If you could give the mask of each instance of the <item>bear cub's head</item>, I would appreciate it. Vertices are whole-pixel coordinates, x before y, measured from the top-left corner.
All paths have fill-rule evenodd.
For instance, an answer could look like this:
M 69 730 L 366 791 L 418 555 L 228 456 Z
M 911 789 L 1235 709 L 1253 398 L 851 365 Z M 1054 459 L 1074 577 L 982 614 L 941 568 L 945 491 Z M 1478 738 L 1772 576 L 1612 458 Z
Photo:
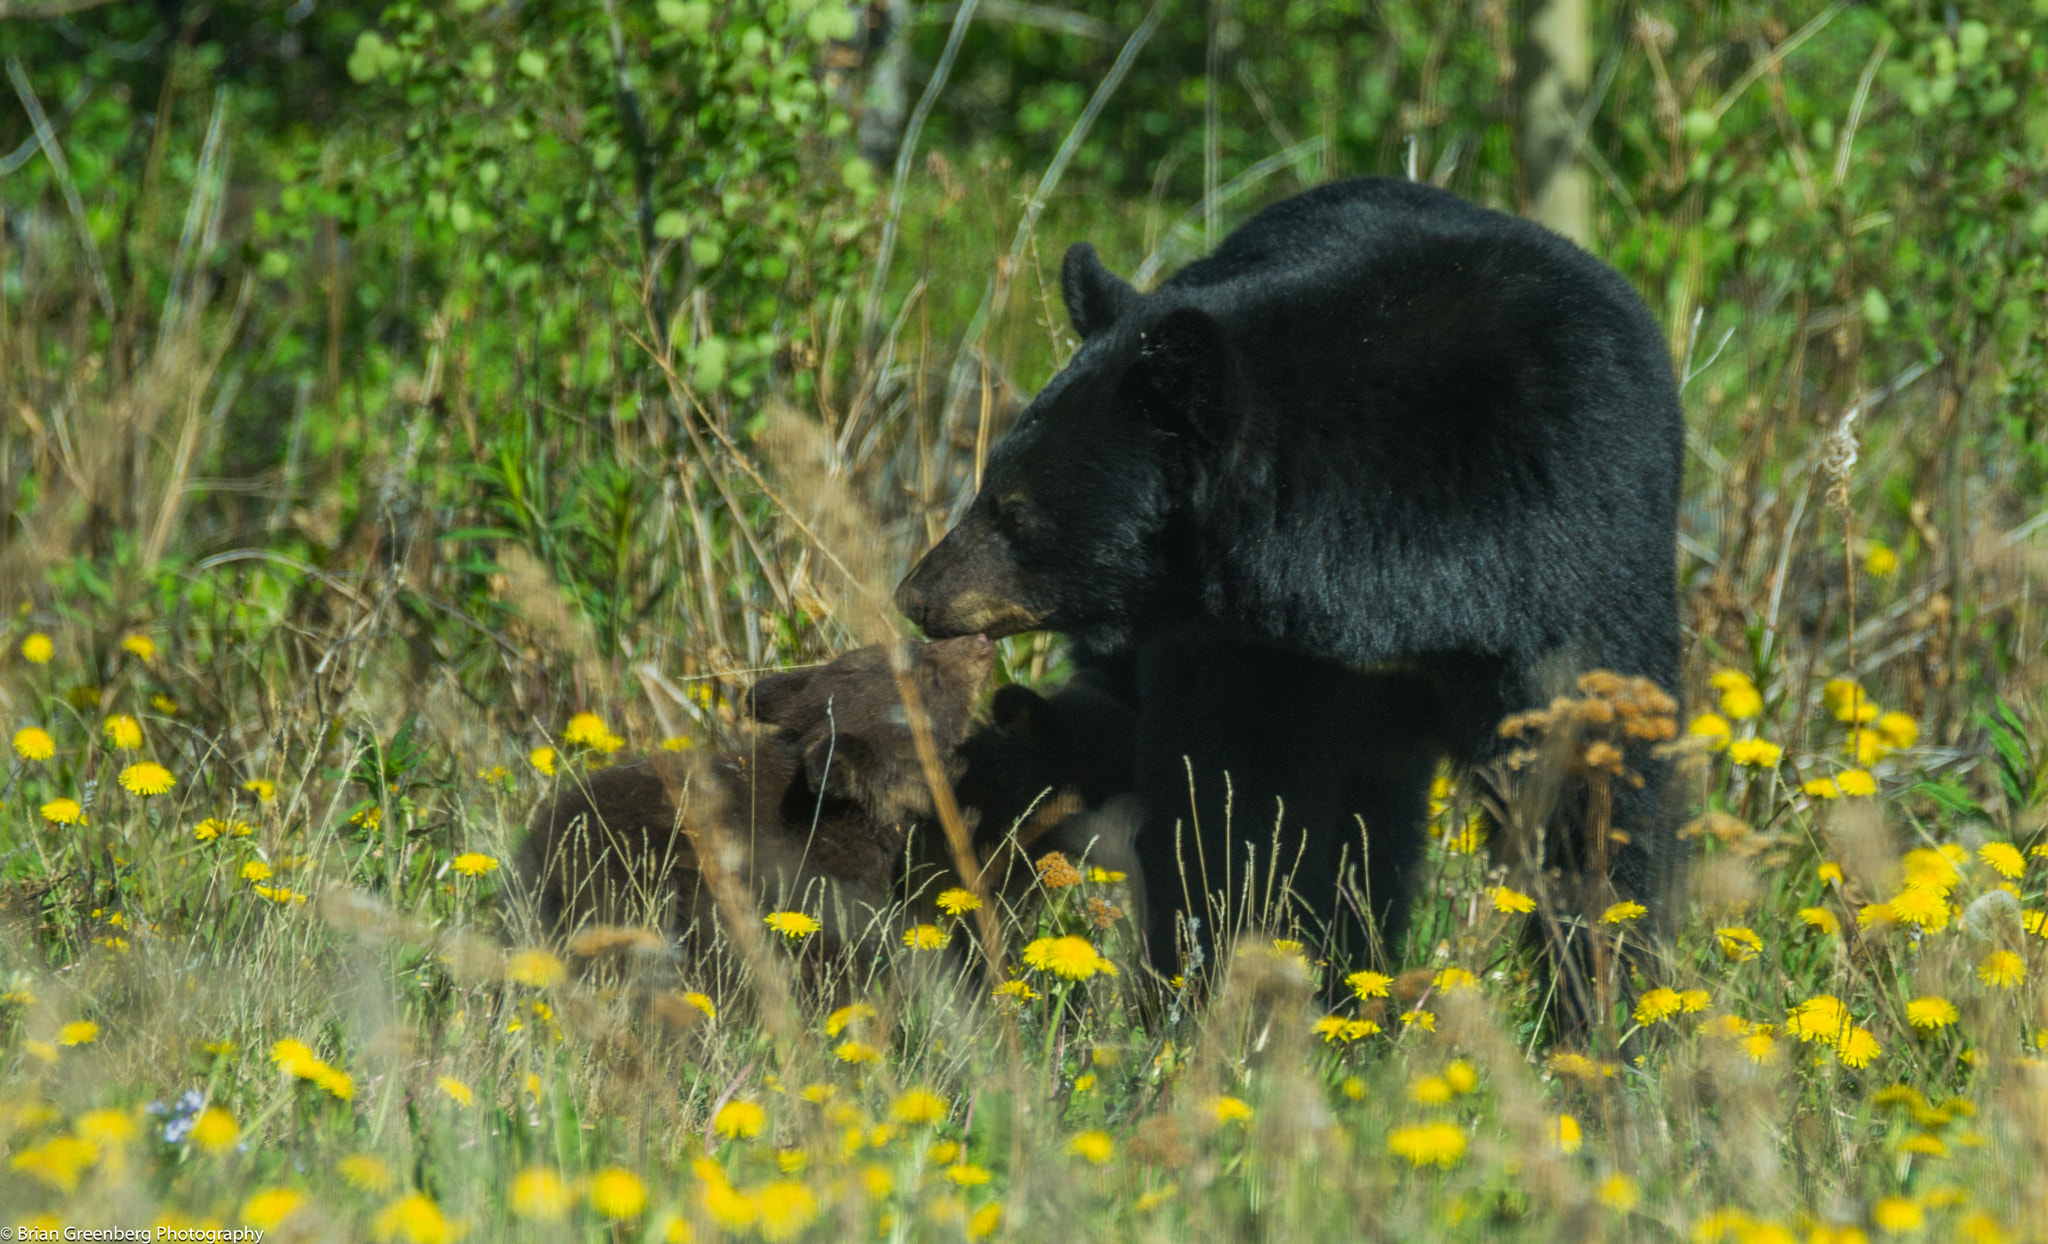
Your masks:
M 1040 392 L 989 457 L 982 487 L 966 515 L 913 569 L 896 591 L 897 606 L 933 638 L 981 632 L 996 638 L 1041 628 L 1068 633 L 1103 648 L 1122 647 L 1131 619 L 1145 612 L 1169 580 L 1165 548 L 1170 522 L 1221 459 L 1242 420 L 1232 345 L 1218 322 L 1180 290 L 1144 296 L 1103 267 L 1092 248 L 1083 242 L 1068 251 L 1062 270 L 1063 297 L 1083 345 L 1070 364 Z
M 944 641 L 907 644 L 904 672 L 917 704 L 908 704 L 888 649 L 880 644 L 852 651 L 822 666 L 770 675 L 753 685 L 742 706 L 748 715 L 774 729 L 780 743 L 793 750 L 802 771 L 802 785 L 824 800 L 849 802 L 874 824 L 892 825 L 933 814 L 929 786 L 915 746 L 912 712 L 921 714 L 942 764 L 968 735 L 975 703 L 993 667 L 994 646 L 984 634 L 972 634 Z

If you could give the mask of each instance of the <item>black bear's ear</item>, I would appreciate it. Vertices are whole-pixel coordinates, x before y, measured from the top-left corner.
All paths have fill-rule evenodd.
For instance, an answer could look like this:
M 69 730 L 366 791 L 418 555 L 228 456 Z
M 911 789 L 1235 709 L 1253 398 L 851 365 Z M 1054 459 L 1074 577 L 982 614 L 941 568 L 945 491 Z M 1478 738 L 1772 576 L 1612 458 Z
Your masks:
M 993 699 L 991 710 L 994 725 L 1007 731 L 1020 727 L 1029 729 L 1033 718 L 1044 703 L 1044 698 L 1031 689 L 1020 684 L 1010 683 L 998 689 Z
M 1063 260 L 1061 279 L 1063 298 L 1076 333 L 1085 340 L 1110 327 L 1137 295 L 1132 286 L 1107 270 L 1100 261 L 1092 245 L 1082 241 L 1071 246 Z
M 743 699 L 742 710 L 746 716 L 764 723 L 792 728 L 797 724 L 786 719 L 815 674 L 815 669 L 800 669 L 770 675 L 759 680 L 750 688 Z
M 1231 349 L 1221 327 L 1207 312 L 1183 306 L 1140 333 L 1138 357 L 1122 379 L 1122 398 L 1167 431 L 1213 441 L 1227 434 L 1230 411 Z

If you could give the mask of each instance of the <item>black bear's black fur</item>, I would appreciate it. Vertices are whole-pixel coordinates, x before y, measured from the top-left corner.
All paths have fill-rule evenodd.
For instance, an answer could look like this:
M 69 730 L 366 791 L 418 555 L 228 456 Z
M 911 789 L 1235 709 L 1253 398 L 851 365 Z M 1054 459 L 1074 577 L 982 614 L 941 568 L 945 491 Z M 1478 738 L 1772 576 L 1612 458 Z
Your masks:
M 1321 919 L 1337 921 L 1338 853 L 1364 844 L 1373 906 L 1395 936 L 1437 757 L 1479 763 L 1496 752 L 1498 719 L 1569 690 L 1577 673 L 1606 667 L 1675 689 L 1679 646 L 1673 553 L 1684 427 L 1665 343 L 1639 296 L 1613 269 L 1543 228 L 1415 183 L 1369 178 L 1325 186 L 1268 208 L 1148 296 L 1110 275 L 1084 243 L 1068 252 L 1062 285 L 1082 346 L 996 447 L 971 510 L 898 589 L 899 605 L 931 635 L 1065 631 L 1117 677 L 1138 711 L 1135 766 L 1155 959 L 1171 955 L 1172 916 L 1206 891 L 1242 898 L 1247 846 L 1268 860 L 1277 800 L 1287 808 L 1277 861 Z M 1652 783 L 1624 805 L 1615 883 L 1648 903 L 1661 897 L 1677 847 Z

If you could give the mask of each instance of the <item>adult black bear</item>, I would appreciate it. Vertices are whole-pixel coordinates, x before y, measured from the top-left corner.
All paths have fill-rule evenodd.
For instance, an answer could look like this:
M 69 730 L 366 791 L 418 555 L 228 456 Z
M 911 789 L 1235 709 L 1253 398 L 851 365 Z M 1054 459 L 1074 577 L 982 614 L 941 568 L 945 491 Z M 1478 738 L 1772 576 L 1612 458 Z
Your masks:
M 970 511 L 900 585 L 898 605 L 931 636 L 1051 629 L 1069 634 L 1102 670 L 1116 671 L 1138 712 L 1136 770 L 1154 962 L 1171 962 L 1176 913 L 1270 894 L 1274 861 L 1340 941 L 1339 860 L 1368 855 L 1368 894 L 1386 936 L 1397 939 L 1437 757 L 1473 764 L 1495 754 L 1503 715 L 1546 703 L 1585 671 L 1605 667 L 1674 689 L 1678 657 L 1674 548 L 1684 426 L 1665 344 L 1640 298 L 1616 272 L 1547 230 L 1416 183 L 1370 178 L 1326 186 L 1270 207 L 1148 296 L 1109 274 L 1085 243 L 1067 253 L 1062 290 L 1082 347 L 997 445 Z M 1657 793 L 1662 766 L 1633 755 L 1650 782 L 1617 806 L 1626 835 L 1610 874 L 1622 891 L 1653 905 L 1665 889 L 1677 846 Z

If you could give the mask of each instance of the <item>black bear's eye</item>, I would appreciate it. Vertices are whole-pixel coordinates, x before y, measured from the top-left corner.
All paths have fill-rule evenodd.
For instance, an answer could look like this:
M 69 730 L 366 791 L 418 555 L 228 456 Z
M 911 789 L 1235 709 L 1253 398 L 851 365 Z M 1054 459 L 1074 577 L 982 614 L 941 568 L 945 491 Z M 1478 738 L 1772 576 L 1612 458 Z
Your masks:
M 1017 536 L 1028 535 L 1041 525 L 1037 510 L 1028 497 L 1018 494 L 1002 498 L 998 503 L 997 514 L 998 524 L 1006 535 Z

